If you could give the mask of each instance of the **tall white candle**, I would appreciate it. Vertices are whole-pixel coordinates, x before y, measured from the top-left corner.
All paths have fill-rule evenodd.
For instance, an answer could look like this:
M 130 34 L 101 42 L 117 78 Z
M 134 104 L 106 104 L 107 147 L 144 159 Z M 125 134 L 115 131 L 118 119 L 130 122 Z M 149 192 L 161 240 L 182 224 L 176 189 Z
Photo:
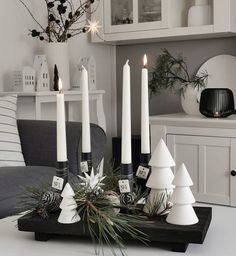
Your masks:
M 130 67 L 128 63 L 128 59 L 126 63 L 123 67 L 123 86 L 122 107 L 122 140 L 121 159 L 121 163 L 124 164 L 128 164 L 132 163 L 131 150 L 131 105 L 130 84 Z
M 82 152 L 85 153 L 90 153 L 91 151 L 91 147 L 90 128 L 90 120 L 89 103 L 88 84 L 88 73 L 84 66 L 82 68 Z
M 57 99 L 57 160 L 58 162 L 62 162 L 67 161 L 67 149 L 66 136 L 65 117 L 65 110 L 64 95 L 65 94 L 61 93 L 62 87 L 62 82 L 60 78 L 59 80 L 59 93 L 56 95 Z
M 149 154 L 150 152 L 150 143 L 149 124 L 149 103 L 148 84 L 148 69 L 146 68 L 147 62 L 147 57 L 145 53 L 143 60 L 143 63 L 144 67 L 142 68 L 141 83 L 141 153 L 145 154 Z

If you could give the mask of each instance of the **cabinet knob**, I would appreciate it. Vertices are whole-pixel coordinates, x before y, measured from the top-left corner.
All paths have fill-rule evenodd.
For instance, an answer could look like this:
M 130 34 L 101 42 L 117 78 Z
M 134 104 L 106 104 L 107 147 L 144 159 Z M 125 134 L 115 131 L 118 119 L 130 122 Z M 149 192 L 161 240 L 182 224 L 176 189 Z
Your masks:
M 234 170 L 231 171 L 231 176 L 236 176 L 236 171 Z

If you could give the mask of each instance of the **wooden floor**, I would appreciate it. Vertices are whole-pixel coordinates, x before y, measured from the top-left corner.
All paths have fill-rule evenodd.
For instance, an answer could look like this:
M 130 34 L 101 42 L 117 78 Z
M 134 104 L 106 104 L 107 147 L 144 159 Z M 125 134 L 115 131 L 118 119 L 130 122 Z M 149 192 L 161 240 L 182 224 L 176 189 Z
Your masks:
M 12 217 L 0 220 L 0 255 L 5 256 L 65 256 L 79 256 L 94 255 L 93 244 L 87 240 L 79 240 L 78 238 L 64 237 L 55 237 L 47 242 L 39 242 L 35 241 L 32 233 L 19 232 L 16 227 L 15 217 Z M 184 254 L 187 256 L 236 256 L 236 208 L 233 208 L 213 205 L 213 216 L 211 225 L 203 245 L 190 244 L 186 253 Z M 127 247 L 127 252 L 129 256 L 169 256 L 184 255 L 181 253 L 177 253 L 171 252 L 167 244 L 158 244 L 148 247 L 143 246 L 138 243 L 129 243 Z M 109 250 L 106 250 L 106 256 L 110 256 L 112 255 Z

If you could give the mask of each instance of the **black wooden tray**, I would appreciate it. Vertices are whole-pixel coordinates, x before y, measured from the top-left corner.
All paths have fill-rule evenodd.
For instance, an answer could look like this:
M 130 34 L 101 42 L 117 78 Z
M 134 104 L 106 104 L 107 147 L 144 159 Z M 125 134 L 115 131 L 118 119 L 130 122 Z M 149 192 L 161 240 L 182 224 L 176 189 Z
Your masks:
M 186 226 L 173 225 L 166 222 L 166 216 L 163 216 L 155 218 L 152 223 L 145 223 L 134 226 L 149 236 L 149 240 L 152 242 L 169 242 L 172 246 L 172 250 L 178 252 L 185 252 L 187 248 L 189 243 L 201 244 L 203 243 L 211 221 L 212 215 L 212 208 L 208 207 L 194 207 L 196 213 L 199 219 L 198 223 L 194 225 Z M 52 215 L 46 220 L 42 219 L 41 217 L 30 214 L 28 214 L 18 219 L 18 228 L 20 231 L 35 232 L 35 240 L 40 241 L 45 241 L 49 240 L 52 235 L 71 235 L 87 237 L 89 236 L 88 230 L 82 221 L 74 224 L 61 224 L 57 222 L 58 215 Z M 130 237 L 126 237 L 130 239 Z

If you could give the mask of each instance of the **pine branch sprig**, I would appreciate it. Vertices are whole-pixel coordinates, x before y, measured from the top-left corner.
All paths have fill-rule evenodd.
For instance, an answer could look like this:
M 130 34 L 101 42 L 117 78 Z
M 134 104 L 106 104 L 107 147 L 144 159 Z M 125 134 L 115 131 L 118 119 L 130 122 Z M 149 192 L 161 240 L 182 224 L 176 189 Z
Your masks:
M 188 69 L 186 61 L 181 55 L 174 56 L 166 49 L 162 49 L 162 53 L 157 59 L 156 64 L 152 72 L 152 77 L 149 83 L 149 87 L 152 94 L 157 94 L 164 90 L 168 89 L 173 90 L 178 93 L 183 94 L 190 84 L 193 88 L 198 88 L 198 90 L 205 87 L 207 82 L 208 75 L 207 71 L 203 71 L 202 73 L 198 74 L 190 75 Z

